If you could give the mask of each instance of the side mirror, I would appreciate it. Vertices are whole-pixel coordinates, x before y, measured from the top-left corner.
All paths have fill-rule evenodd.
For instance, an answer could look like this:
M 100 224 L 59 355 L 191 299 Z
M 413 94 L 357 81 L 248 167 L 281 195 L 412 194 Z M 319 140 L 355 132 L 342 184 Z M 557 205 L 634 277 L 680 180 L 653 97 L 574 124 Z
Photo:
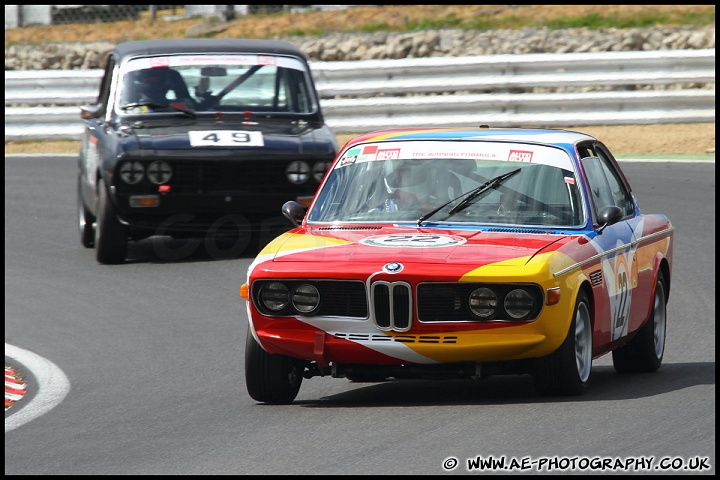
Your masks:
M 298 226 L 302 221 L 305 214 L 305 208 L 301 206 L 298 202 L 294 201 L 287 201 L 282 207 L 282 212 L 285 217 L 289 219 L 294 226 Z
M 624 211 L 619 207 L 614 205 L 612 206 L 606 207 L 602 210 L 600 212 L 598 216 L 598 222 L 600 226 L 598 233 L 602 233 L 602 232 L 606 227 L 616 223 L 621 220 L 624 216 Z
M 101 105 L 88 105 L 80 106 L 80 115 L 82 119 L 89 119 L 100 118 L 102 111 Z

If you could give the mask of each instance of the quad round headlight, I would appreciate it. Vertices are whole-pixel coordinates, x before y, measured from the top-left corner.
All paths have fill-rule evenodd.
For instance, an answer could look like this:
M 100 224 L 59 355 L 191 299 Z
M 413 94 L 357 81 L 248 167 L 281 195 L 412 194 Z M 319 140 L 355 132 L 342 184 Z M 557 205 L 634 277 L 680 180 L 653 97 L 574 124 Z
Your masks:
M 326 172 L 330 165 L 330 162 L 322 161 L 317 161 L 313 166 L 312 171 L 314 179 L 319 183 L 324 177 Z
M 310 313 L 318 307 L 320 298 L 318 289 L 314 286 L 309 284 L 302 284 L 296 287 L 292 295 L 292 305 L 301 313 Z
M 482 318 L 488 318 L 494 315 L 497 309 L 498 300 L 496 295 L 490 288 L 482 287 L 472 291 L 469 297 L 469 308 L 474 314 Z
M 306 162 L 300 161 L 292 161 L 288 166 L 285 173 L 288 180 L 293 184 L 302 184 L 308 181 L 309 177 L 310 179 L 311 170 L 310 166 Z
M 280 311 L 287 307 L 290 300 L 288 288 L 283 284 L 279 282 L 272 282 L 263 286 L 259 294 L 259 298 L 263 305 L 269 310 L 276 312 Z
M 129 161 L 123 163 L 120 167 L 119 171 L 120 177 L 125 184 L 134 185 L 138 183 L 143 179 L 144 175 L 144 168 L 142 162 L 133 161 Z
M 159 185 L 167 183 L 170 179 L 172 175 L 172 168 L 167 162 L 163 161 L 155 161 L 150 163 L 147 170 L 147 175 L 149 180 L 154 184 Z
M 504 309 L 509 316 L 514 319 L 519 319 L 527 316 L 533 310 L 533 300 L 530 294 L 526 290 L 520 289 L 514 289 L 505 296 L 504 303 Z

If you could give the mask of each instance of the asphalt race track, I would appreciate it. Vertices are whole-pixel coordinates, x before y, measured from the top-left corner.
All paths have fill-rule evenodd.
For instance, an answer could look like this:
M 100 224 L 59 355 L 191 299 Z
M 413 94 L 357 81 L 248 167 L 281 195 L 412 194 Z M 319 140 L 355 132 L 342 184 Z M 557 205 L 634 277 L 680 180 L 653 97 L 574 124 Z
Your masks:
M 294 405 L 270 406 L 255 403 L 245 392 L 243 365 L 247 315 L 238 291 L 252 258 L 235 248 L 193 248 L 156 238 L 130 245 L 131 262 L 121 265 L 98 265 L 93 252 L 80 245 L 76 212 L 76 158 L 47 156 L 5 158 L 5 325 L 6 363 L 22 372 L 28 393 L 6 412 L 5 475 L 101 475 L 326 474 L 569 473 L 574 465 L 577 473 L 646 474 L 650 473 L 715 474 L 715 162 L 621 162 L 643 212 L 664 212 L 675 224 L 674 268 L 668 310 L 667 346 L 662 368 L 652 375 L 616 375 L 609 355 L 594 361 L 591 388 L 583 397 L 538 398 L 527 376 L 493 377 L 486 381 L 405 381 L 374 384 L 327 378 L 306 379 Z M 506 465 L 492 470 L 483 462 L 490 459 Z

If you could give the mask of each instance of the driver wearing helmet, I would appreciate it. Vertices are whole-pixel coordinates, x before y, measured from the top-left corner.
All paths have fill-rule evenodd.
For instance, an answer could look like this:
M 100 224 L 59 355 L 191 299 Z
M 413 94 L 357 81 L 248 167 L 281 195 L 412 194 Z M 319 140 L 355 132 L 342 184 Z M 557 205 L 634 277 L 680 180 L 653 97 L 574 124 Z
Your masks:
M 154 104 L 156 108 L 167 105 L 174 101 L 186 102 L 189 101 L 189 94 L 182 78 L 178 72 L 169 68 L 151 68 L 147 69 L 129 72 L 126 77 L 125 88 L 128 93 L 128 103 L 143 103 Z
M 386 174 L 383 179 L 383 188 L 387 194 L 384 204 L 379 207 L 378 210 L 388 212 L 414 210 L 422 209 L 423 207 L 421 200 L 426 200 L 429 195 L 428 186 L 431 180 L 428 174 L 427 169 L 424 165 L 415 161 L 409 161 L 397 165 L 393 165 L 393 169 Z

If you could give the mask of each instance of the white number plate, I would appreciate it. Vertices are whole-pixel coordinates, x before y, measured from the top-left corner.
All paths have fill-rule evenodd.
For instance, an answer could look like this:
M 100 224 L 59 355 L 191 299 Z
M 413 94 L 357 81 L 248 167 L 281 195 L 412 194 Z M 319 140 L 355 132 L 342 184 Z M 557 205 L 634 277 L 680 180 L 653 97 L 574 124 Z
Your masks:
M 190 145 L 194 147 L 217 146 L 245 146 L 260 147 L 264 146 L 264 142 L 262 132 L 252 131 L 243 131 L 222 130 L 218 131 L 189 131 Z

